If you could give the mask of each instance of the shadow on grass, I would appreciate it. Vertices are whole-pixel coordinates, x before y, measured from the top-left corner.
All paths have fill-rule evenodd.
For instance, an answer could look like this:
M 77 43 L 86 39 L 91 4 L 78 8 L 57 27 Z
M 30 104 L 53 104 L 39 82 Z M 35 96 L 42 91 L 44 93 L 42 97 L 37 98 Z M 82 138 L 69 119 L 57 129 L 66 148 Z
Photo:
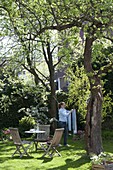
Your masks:
M 35 157 L 31 156 L 23 156 L 21 159 L 19 155 L 17 156 L 11 157 L 11 155 L 9 156 L 5 157 L 1 157 L 0 155 L 0 163 L 2 163 L 8 160 L 12 160 L 17 159 L 21 160 L 26 159 L 33 159 Z
M 74 169 L 79 168 L 79 170 L 81 166 L 90 162 L 90 161 L 86 155 L 83 156 L 77 160 L 69 159 L 67 159 L 65 160 L 66 164 L 61 166 L 58 166 L 54 168 L 53 167 L 51 168 L 47 168 L 50 170 L 68 170 L 69 168 L 73 168 Z
M 79 148 L 81 147 L 78 148 L 74 146 L 67 146 L 69 147 L 65 146 L 60 146 L 62 147 L 57 147 L 58 150 L 62 151 L 75 150 L 79 150 L 83 149 L 84 151 L 84 148 L 83 147 Z
M 6 161 L 10 160 L 12 158 L 9 156 L 5 157 L 1 157 L 0 155 L 0 164 L 5 162 Z
M 4 155 L 4 152 L 8 152 L 6 153 L 10 152 L 9 153 L 14 150 L 15 150 L 15 147 L 11 147 L 13 148 L 4 148 L 1 150 L 0 151 L 0 156 L 3 152 Z
M 24 159 L 31 159 L 35 157 L 31 156 L 28 156 L 26 155 L 21 158 L 20 157 L 20 155 L 18 154 L 13 156 L 15 157 L 12 157 L 12 155 L 14 152 L 16 148 L 13 144 L 11 141 L 11 143 L 9 142 L 5 143 L 3 142 L 1 146 L 0 144 L 0 163 L 4 163 L 6 161 L 15 159 L 21 159 L 19 160 Z
M 48 157 L 41 157 L 36 159 L 40 160 L 44 160 L 43 161 L 42 163 L 46 163 L 52 161 L 54 159 L 52 158 L 48 158 L 50 157 L 46 158 Z
M 19 156 L 15 156 L 12 158 L 10 159 L 17 159 L 21 160 L 26 159 L 33 159 L 35 157 L 31 156 L 23 156 L 21 159 Z

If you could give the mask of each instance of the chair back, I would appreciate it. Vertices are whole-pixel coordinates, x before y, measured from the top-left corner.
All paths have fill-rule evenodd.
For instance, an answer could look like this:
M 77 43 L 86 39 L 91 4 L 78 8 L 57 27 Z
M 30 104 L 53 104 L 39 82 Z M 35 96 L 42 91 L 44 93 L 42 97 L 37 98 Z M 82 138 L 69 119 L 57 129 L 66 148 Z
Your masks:
M 51 144 L 53 146 L 57 146 L 59 144 L 63 134 L 64 128 L 58 128 L 60 129 L 55 129 L 55 131 Z
M 45 133 L 40 135 L 39 133 L 38 136 L 40 139 L 41 137 L 43 141 L 43 138 L 45 140 L 49 138 L 50 134 L 50 125 L 39 125 L 39 130 L 44 131 L 45 131 Z
M 10 128 L 9 127 L 10 131 L 14 144 L 17 145 L 21 145 L 22 144 L 20 136 L 18 130 L 18 128 Z

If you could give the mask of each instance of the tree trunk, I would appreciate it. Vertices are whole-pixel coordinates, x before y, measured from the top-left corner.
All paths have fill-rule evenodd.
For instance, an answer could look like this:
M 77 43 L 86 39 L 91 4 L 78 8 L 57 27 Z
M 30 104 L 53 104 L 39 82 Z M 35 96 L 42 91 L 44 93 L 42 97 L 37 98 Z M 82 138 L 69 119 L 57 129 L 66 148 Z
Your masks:
M 87 104 L 87 109 L 86 122 L 86 126 L 85 130 L 86 134 L 85 133 L 86 137 L 86 149 L 88 154 L 93 153 L 97 155 L 101 153 L 103 150 L 102 146 L 101 129 L 101 119 L 102 103 L 102 94 L 101 89 L 92 89 L 91 92 L 91 98 L 90 96 L 89 100 Z
M 54 77 L 54 69 L 53 65 L 50 65 L 50 113 L 51 117 L 56 117 L 56 102 L 55 98 L 56 98 L 55 92 L 55 88 Z
M 45 55 L 45 60 L 48 66 L 48 68 L 50 75 L 50 110 L 49 110 L 51 118 L 52 117 L 56 117 L 56 102 L 55 97 L 56 99 L 55 94 L 55 87 L 54 78 L 55 70 L 54 69 L 53 58 L 50 45 L 50 42 L 47 42 L 47 57 L 45 53 L 44 57 Z
M 49 110 L 51 118 L 52 117 L 56 117 L 56 106 L 55 93 L 55 87 L 54 82 L 52 82 L 51 87 L 50 98 L 50 102 L 49 100 L 50 104 L 50 110 Z
M 85 69 L 88 74 L 87 74 L 89 79 L 91 92 L 91 95 L 87 104 L 87 108 L 86 123 L 85 131 L 86 143 L 86 149 L 88 154 L 93 153 L 97 154 L 95 155 L 101 154 L 99 153 L 103 151 L 102 146 L 101 129 L 101 120 L 102 102 L 102 93 L 101 80 L 98 74 L 94 72 L 93 68 L 92 70 L 91 59 L 92 50 L 91 48 L 94 40 L 91 38 L 86 38 L 86 41 L 84 55 L 84 63 Z

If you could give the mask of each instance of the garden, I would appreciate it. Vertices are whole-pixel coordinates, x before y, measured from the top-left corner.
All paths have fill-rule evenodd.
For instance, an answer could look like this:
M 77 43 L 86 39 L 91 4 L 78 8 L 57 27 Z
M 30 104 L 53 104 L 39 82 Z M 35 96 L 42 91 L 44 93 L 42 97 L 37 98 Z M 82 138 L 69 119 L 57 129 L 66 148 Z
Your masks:
M 62 156 L 60 157 L 56 156 L 56 155 L 52 158 L 51 158 L 48 156 L 47 156 L 43 158 L 42 159 L 43 151 L 39 150 L 36 153 L 33 146 L 31 146 L 30 153 L 30 157 L 24 156 L 20 159 L 21 158 L 17 155 L 16 155 L 12 158 L 11 156 L 14 151 L 15 151 L 15 147 L 12 141 L 4 140 L 6 141 L 0 141 L 0 169 L 9 170 L 16 170 L 14 169 L 21 170 L 31 170 L 29 169 L 36 170 L 62 170 L 66 169 L 71 170 L 77 169 L 75 170 L 91 170 L 92 166 L 92 160 L 88 157 L 86 153 L 84 139 L 78 139 L 74 136 L 70 134 L 69 137 L 68 141 L 70 146 L 68 147 L 60 146 L 58 149 Z M 105 153 L 109 155 L 109 154 L 113 154 L 113 147 L 112 142 L 113 138 L 112 133 L 105 132 L 103 135 L 103 145 Z M 94 161 L 98 166 L 99 164 L 101 159 L 97 159 L 99 160 Z M 106 136 L 107 134 L 108 136 L 108 137 Z M 104 158 L 106 158 L 105 155 Z
M 55 156 L 52 158 L 51 158 L 47 156 L 44 158 L 42 158 L 43 152 L 41 151 L 34 152 L 32 149 L 30 152 L 31 157 L 30 158 L 25 156 L 21 159 L 17 156 L 16 156 L 13 158 L 11 158 L 11 156 L 15 149 L 12 143 L 12 142 L 7 141 L 3 142 L 0 142 L 0 167 L 1 169 L 12 170 L 16 168 L 18 170 L 23 169 L 21 170 L 30 169 L 36 170 L 41 169 L 57 169 L 61 170 L 66 169 L 88 169 L 90 166 L 90 160 L 87 158 L 86 153 L 84 149 L 84 143 L 82 140 L 78 141 L 72 141 L 72 136 L 71 137 L 70 135 L 69 140 L 70 145 L 69 148 L 62 147 L 64 146 L 59 147 L 60 152 L 62 155 L 62 157 Z

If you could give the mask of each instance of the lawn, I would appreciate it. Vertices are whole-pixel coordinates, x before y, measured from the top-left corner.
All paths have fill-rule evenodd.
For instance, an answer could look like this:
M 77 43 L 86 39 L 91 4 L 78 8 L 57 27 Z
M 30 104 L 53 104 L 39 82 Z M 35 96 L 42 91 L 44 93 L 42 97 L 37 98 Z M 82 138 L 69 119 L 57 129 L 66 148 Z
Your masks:
M 70 146 L 68 147 L 60 146 L 58 149 L 62 155 L 62 157 L 59 157 L 55 155 L 52 159 L 48 156 L 47 156 L 44 158 L 42 158 L 43 152 L 38 150 L 39 151 L 35 152 L 32 147 L 32 151 L 30 153 L 31 157 L 30 158 L 26 156 L 20 159 L 17 154 L 14 158 L 11 158 L 11 156 L 15 149 L 15 147 L 12 142 L 6 141 L 2 142 L 1 140 L 0 143 L 0 170 L 74 170 L 72 169 L 81 170 L 90 170 L 91 168 L 91 166 L 90 159 L 87 157 L 85 149 L 84 140 L 73 140 L 72 136 L 69 136 L 69 142 Z M 105 140 L 103 144 L 106 152 L 113 152 L 113 147 L 112 140 L 110 141 Z

